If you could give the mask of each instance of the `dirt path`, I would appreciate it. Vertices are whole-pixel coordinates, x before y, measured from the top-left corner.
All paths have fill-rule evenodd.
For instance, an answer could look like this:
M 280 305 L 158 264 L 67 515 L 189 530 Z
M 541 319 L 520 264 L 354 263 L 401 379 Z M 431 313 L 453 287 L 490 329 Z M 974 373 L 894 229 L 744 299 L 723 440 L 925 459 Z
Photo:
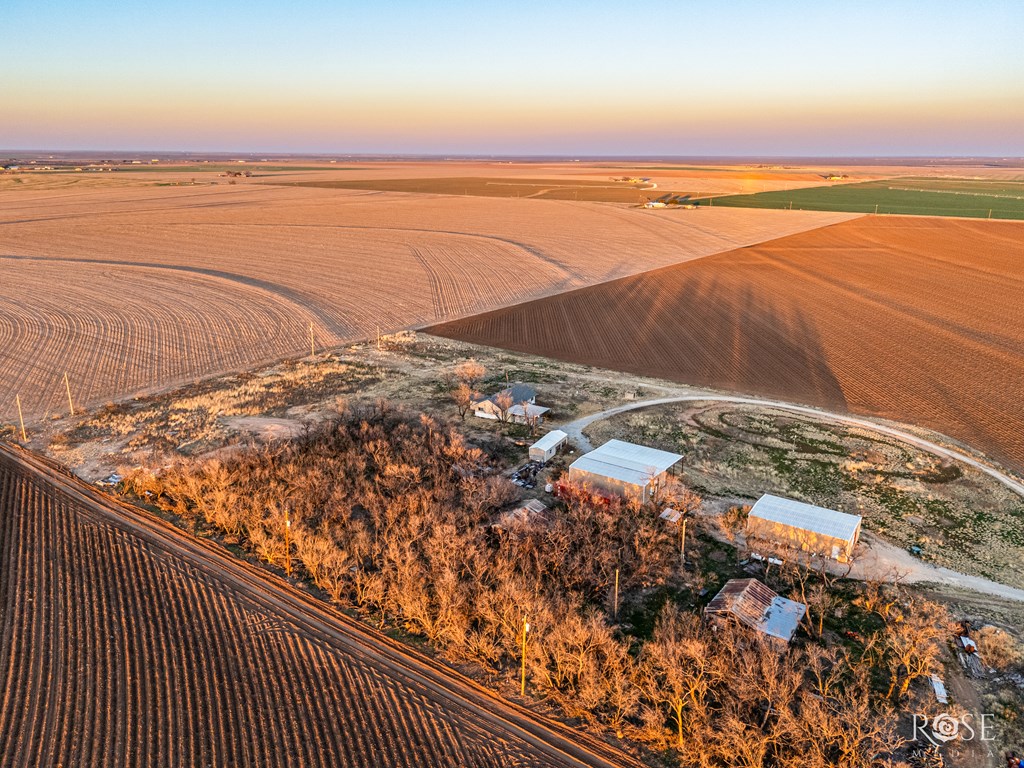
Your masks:
M 859 555 L 850 574 L 854 578 L 862 580 L 886 574 L 902 577 L 902 581 L 909 583 L 926 583 L 961 588 L 1020 602 L 1024 602 L 1024 590 L 1008 586 L 980 577 L 965 574 L 943 567 L 923 562 L 904 550 L 869 532 L 864 532 L 862 541 L 868 544 L 867 550 Z
M 817 409 L 779 401 L 716 394 L 693 388 L 680 388 L 678 395 L 628 403 L 594 413 L 560 426 L 583 452 L 593 449 L 584 432 L 585 428 L 594 423 L 625 412 L 661 405 L 700 401 L 721 402 L 763 406 L 812 416 L 824 420 L 869 429 L 895 438 L 938 456 L 967 464 L 993 478 L 1024 498 L 1024 483 L 960 451 L 943 446 L 899 429 L 858 417 L 827 412 Z M 1024 603 L 1024 590 L 926 563 L 914 557 L 908 552 L 869 533 L 864 533 L 864 539 L 869 545 L 866 552 L 860 556 L 850 575 L 859 579 L 888 574 L 898 575 L 908 583 L 930 583 L 967 589 Z
M 769 407 L 812 416 L 824 420 L 864 428 L 893 437 L 935 455 L 963 463 L 988 475 L 1020 496 L 1024 498 L 1024 483 L 963 452 L 946 447 L 904 431 L 865 418 L 829 412 L 815 408 L 774 400 L 722 395 L 693 388 L 679 388 L 679 395 L 628 403 L 586 416 L 559 427 L 585 451 L 594 448 L 582 431 L 590 424 L 624 412 L 660 405 L 700 401 L 733 403 Z

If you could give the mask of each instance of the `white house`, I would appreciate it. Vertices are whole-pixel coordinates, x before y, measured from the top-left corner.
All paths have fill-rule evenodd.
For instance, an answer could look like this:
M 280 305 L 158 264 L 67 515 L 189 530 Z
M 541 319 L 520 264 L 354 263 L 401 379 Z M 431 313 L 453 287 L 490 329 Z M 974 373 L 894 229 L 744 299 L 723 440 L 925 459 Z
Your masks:
M 474 415 L 481 418 L 496 420 L 505 420 L 516 423 L 538 424 L 542 421 L 544 416 L 550 409 L 536 405 L 536 392 L 533 388 L 521 383 L 516 383 L 487 398 L 473 402 Z

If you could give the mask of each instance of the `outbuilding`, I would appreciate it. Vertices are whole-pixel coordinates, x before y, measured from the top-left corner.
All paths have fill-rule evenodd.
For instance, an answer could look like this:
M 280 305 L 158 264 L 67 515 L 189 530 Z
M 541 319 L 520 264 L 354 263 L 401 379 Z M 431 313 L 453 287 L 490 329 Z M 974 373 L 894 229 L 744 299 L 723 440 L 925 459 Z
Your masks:
M 564 431 L 558 430 L 552 430 L 535 442 L 529 449 L 529 460 L 545 463 L 551 460 L 557 453 L 561 446 L 566 443 L 568 436 Z
M 570 467 L 568 475 L 570 481 L 587 484 L 599 490 L 623 496 L 638 498 L 643 502 L 649 501 L 668 480 L 671 470 L 683 459 L 681 455 L 613 439 L 576 460 Z
M 756 631 L 788 644 L 806 612 L 806 605 L 780 596 L 757 579 L 730 579 L 705 609 L 705 614 L 715 619 L 731 618 Z
M 747 520 L 746 533 L 748 539 L 761 539 L 846 563 L 851 559 L 861 531 L 861 517 L 793 500 L 765 494 L 752 507 Z

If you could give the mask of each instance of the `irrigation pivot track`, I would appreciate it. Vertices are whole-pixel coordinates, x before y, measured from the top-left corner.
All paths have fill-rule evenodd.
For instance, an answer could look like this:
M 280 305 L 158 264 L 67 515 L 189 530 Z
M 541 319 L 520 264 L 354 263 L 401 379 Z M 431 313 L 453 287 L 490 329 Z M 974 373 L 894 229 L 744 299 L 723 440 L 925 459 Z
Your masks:
M 142 766 L 236 765 L 241 766 L 631 766 L 637 763 L 607 745 L 516 707 L 454 672 L 369 629 L 212 544 L 189 536 L 147 513 L 107 497 L 43 458 L 0 444 L 0 764 L 7 766 L 79 765 Z

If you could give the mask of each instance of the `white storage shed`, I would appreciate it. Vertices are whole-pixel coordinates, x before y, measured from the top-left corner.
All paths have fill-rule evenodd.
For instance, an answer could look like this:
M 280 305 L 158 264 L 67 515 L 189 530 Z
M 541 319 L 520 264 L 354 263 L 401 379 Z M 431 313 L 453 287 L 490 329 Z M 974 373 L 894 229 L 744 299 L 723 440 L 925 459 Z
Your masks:
M 560 447 L 564 445 L 568 437 L 566 433 L 560 430 L 552 430 L 535 442 L 529 449 L 529 456 L 530 460 L 545 463 L 551 460 L 556 454 Z

